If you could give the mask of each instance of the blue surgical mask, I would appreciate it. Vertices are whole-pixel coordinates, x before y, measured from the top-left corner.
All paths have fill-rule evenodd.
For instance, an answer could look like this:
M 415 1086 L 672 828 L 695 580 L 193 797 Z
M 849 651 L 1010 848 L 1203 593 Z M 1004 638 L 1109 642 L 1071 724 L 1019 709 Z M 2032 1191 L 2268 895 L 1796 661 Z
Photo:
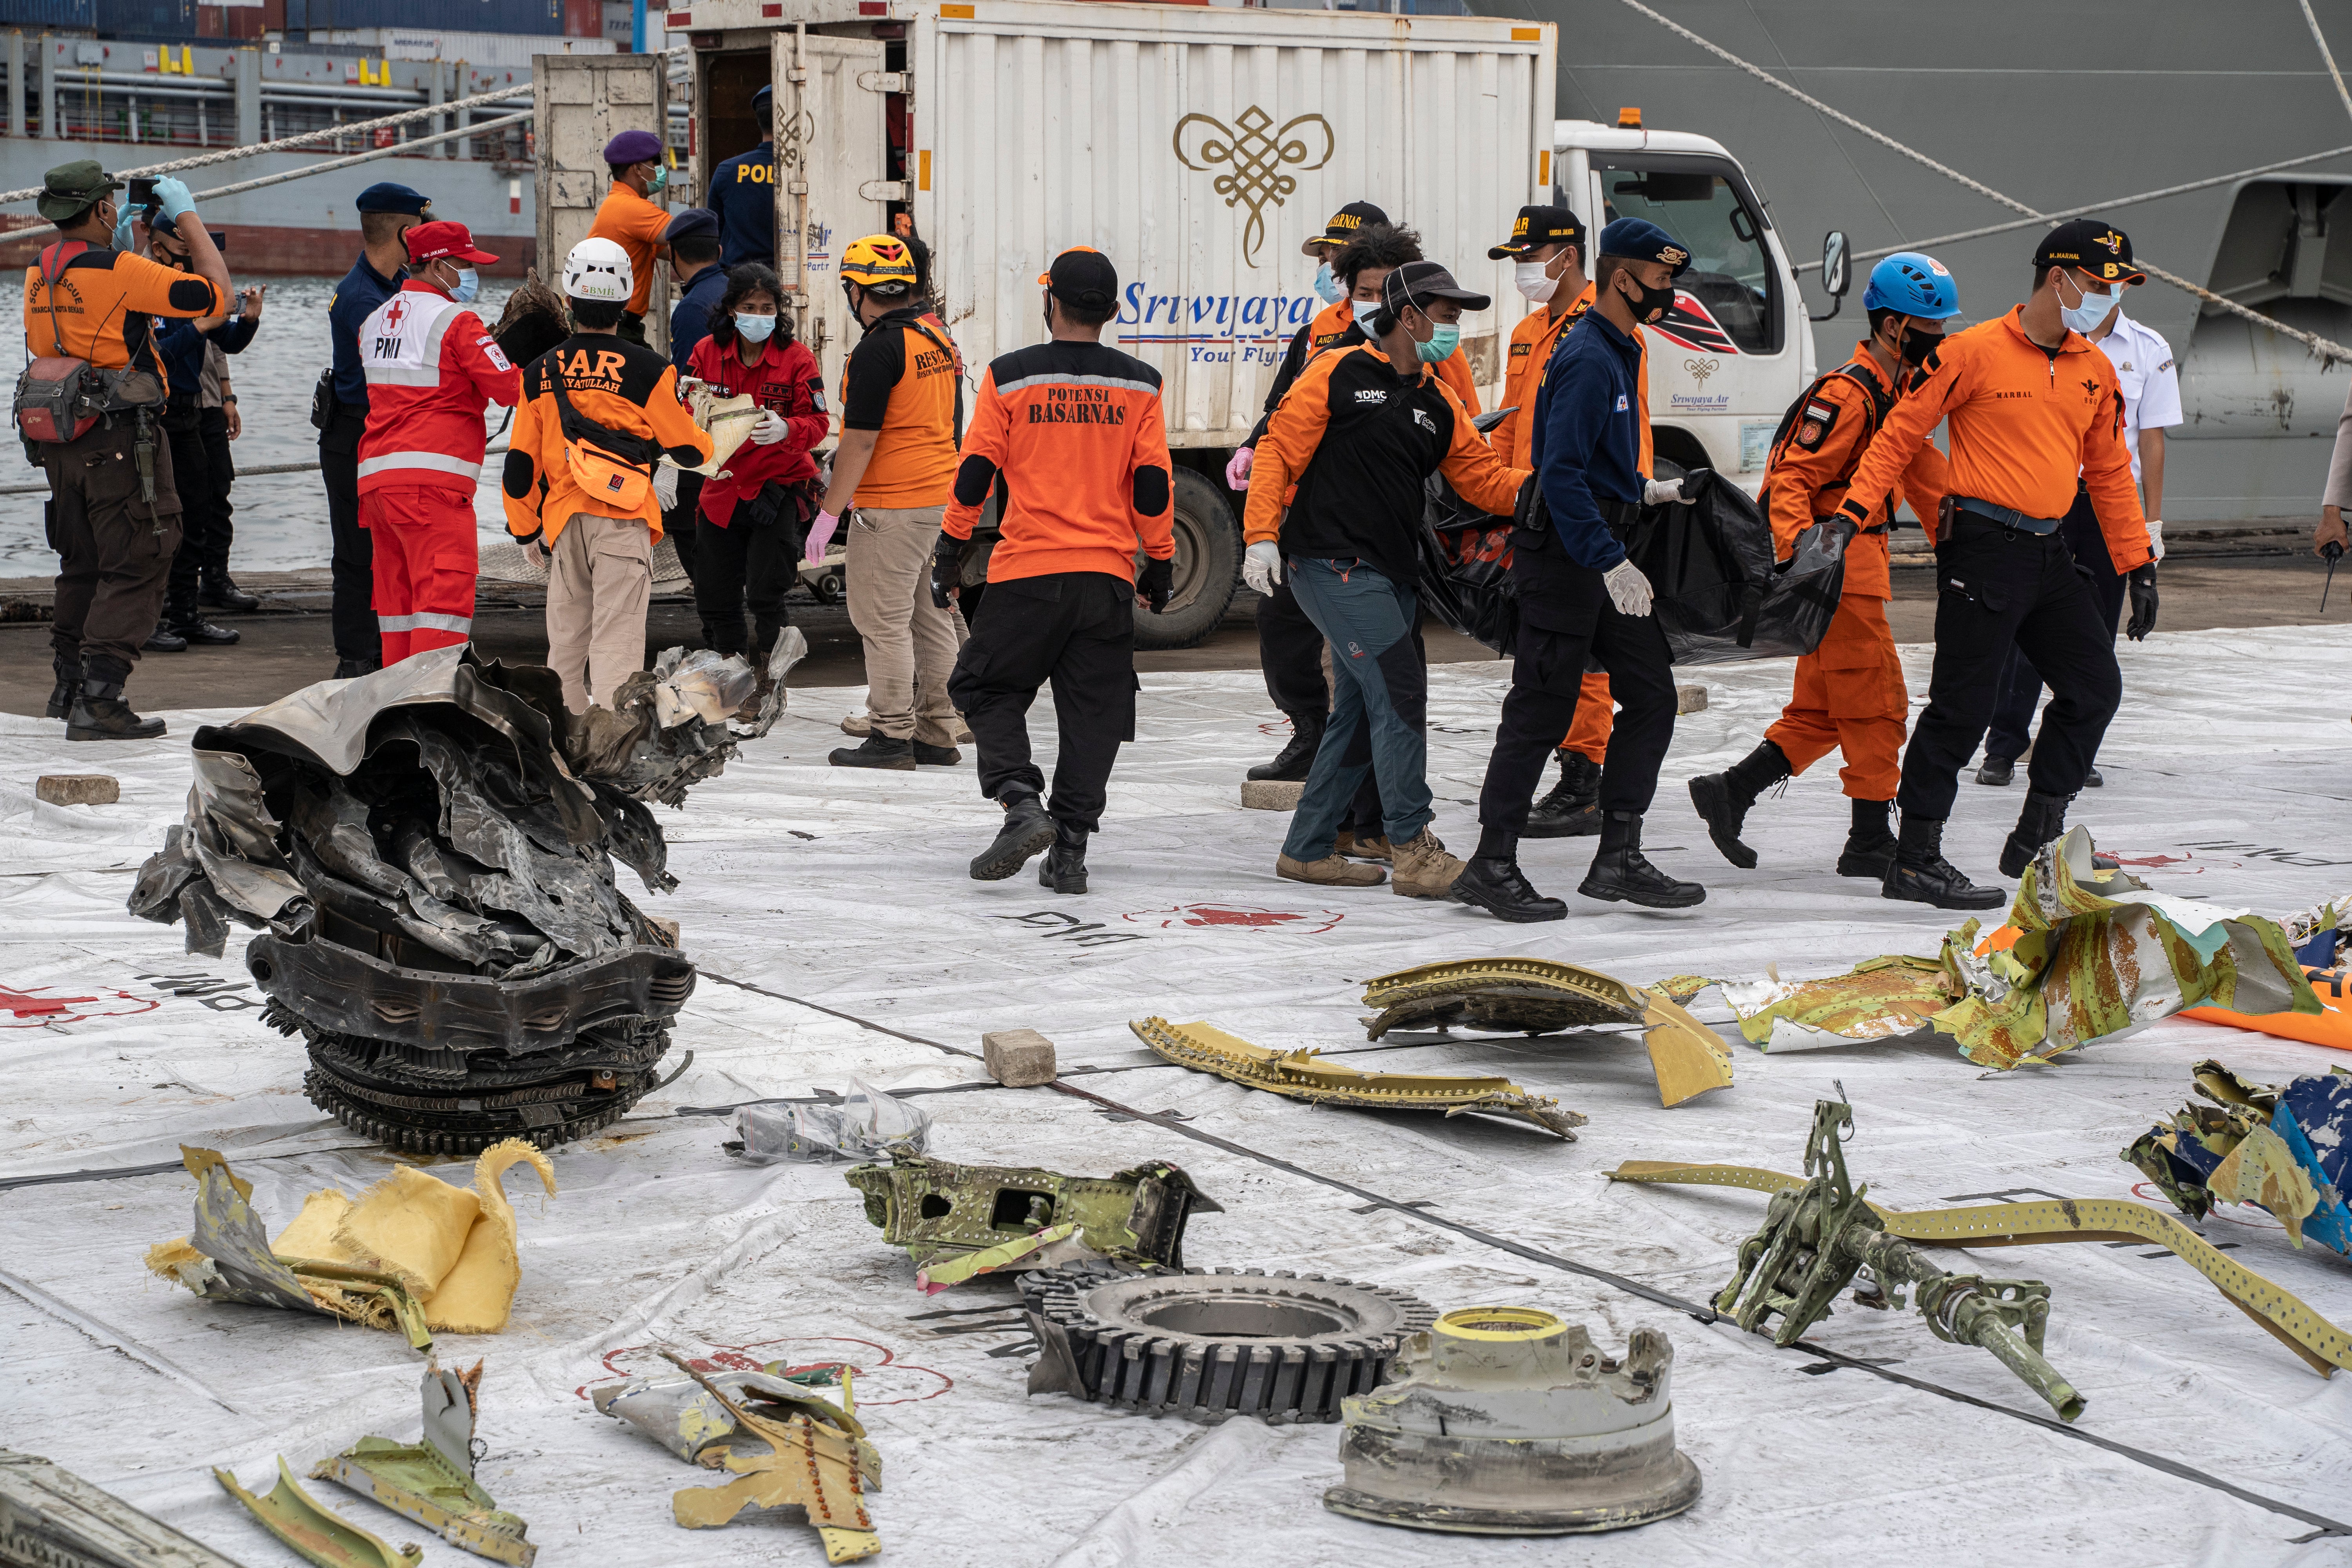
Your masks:
M 478 270 L 468 268 L 460 270 L 457 282 L 450 296 L 457 303 L 467 303 L 476 299 L 479 291 L 480 281 Z
M 1351 307 L 1356 323 L 1363 329 L 1367 334 L 1370 334 L 1372 319 L 1380 312 L 1381 305 L 1376 301 L 1353 301 Z
M 2066 327 L 2075 332 L 2088 336 L 2119 304 L 2119 293 L 2102 294 L 2084 293 L 2080 303 L 2073 308 L 2063 305 L 2063 290 L 2060 297 L 2062 318 Z M 2081 286 L 2079 280 L 2069 279 L 2077 288 Z
M 1336 278 L 1328 261 L 1325 260 L 1318 267 L 1313 285 L 1316 294 L 1327 304 L 1338 304 L 1346 295 L 1347 289 Z
M 1416 342 L 1416 351 L 1422 362 L 1433 364 L 1447 359 L 1457 348 L 1460 332 L 1457 324 L 1437 324 L 1433 327 L 1433 338 L 1427 342 Z
M 765 342 L 773 332 L 777 320 L 775 315 L 737 312 L 733 317 L 739 333 L 745 339 L 754 343 Z
M 655 173 L 648 185 L 648 195 L 660 192 L 666 188 L 668 179 L 668 171 L 666 165 L 657 165 Z

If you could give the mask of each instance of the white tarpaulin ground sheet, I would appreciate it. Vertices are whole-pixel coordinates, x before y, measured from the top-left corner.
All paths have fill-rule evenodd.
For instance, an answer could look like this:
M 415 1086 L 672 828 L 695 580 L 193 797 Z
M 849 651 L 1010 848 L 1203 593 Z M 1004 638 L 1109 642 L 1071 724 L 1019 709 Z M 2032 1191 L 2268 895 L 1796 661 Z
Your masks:
M 1711 705 L 1681 721 L 1646 836 L 1655 860 L 1709 887 L 1700 908 L 1661 914 L 1574 897 L 1591 840 L 1530 842 L 1524 863 L 1570 919 L 1511 928 L 1465 908 L 1277 881 L 1272 866 L 1287 817 L 1236 806 L 1238 777 L 1279 742 L 1255 672 L 1149 676 L 1082 898 L 965 876 L 995 818 L 963 766 L 909 774 L 827 768 L 856 689 L 796 690 L 788 719 L 664 822 L 678 893 L 640 902 L 677 921 L 702 974 L 665 1065 L 694 1064 L 607 1135 L 553 1152 L 559 1196 L 517 1178 L 522 1284 L 506 1332 L 440 1342 L 444 1363 L 484 1357 L 482 1481 L 541 1545 L 542 1567 L 822 1562 L 813 1532 L 772 1520 L 688 1537 L 670 1521 L 670 1493 L 714 1480 L 591 1406 L 588 1392 L 675 1347 L 710 1365 L 846 1361 L 886 1472 L 873 1506 L 887 1559 L 948 1565 L 1863 1563 L 1893 1551 L 1960 1562 L 2252 1564 L 2352 1557 L 2326 1526 L 2352 1516 L 2352 1377 L 2324 1381 L 2179 1260 L 2138 1242 L 1937 1254 L 1949 1268 L 2051 1282 L 2048 1358 L 2089 1400 L 2071 1435 L 1987 1353 L 1936 1341 L 1917 1315 L 1841 1309 L 1811 1337 L 1858 1367 L 1696 1321 L 1603 1276 L 1692 1301 L 1712 1298 L 1766 1204 L 1747 1191 L 1611 1185 L 1601 1173 L 1629 1157 L 1798 1168 L 1814 1102 L 1841 1080 L 1856 1109 L 1849 1164 L 1892 1207 L 2156 1194 L 2117 1154 L 2188 1097 L 2191 1064 L 2210 1055 L 2262 1081 L 2326 1070 L 2325 1049 L 2177 1018 L 2009 1075 L 1981 1073 L 1935 1036 L 1766 1056 L 1739 1042 L 1715 992 L 1693 1006 L 1737 1043 L 1736 1084 L 1663 1110 L 1637 1035 L 1392 1037 L 1366 1051 L 1360 982 L 1416 963 L 1513 953 L 1570 961 L 1643 984 L 1675 973 L 1811 978 L 1885 952 L 1929 954 L 1958 920 L 1829 872 L 1849 817 L 1827 762 L 1749 817 L 1763 864 L 1736 872 L 1711 849 L 1682 784 L 1750 748 L 1789 690 L 1786 661 L 1700 671 Z M 123 912 L 132 874 L 184 804 L 194 714 L 171 714 L 172 739 L 151 746 L 67 745 L 56 723 L 6 720 L 1 892 L 0 1446 L 43 1454 L 251 1565 L 296 1561 L 214 1485 L 214 1464 L 266 1490 L 279 1452 L 299 1474 L 364 1434 L 414 1439 L 420 1361 L 395 1334 L 199 1299 L 142 1268 L 145 1249 L 189 1230 L 193 1192 L 177 1144 L 224 1151 L 273 1235 L 319 1187 L 357 1193 L 394 1163 L 303 1100 L 301 1047 L 260 1026 L 237 929 L 219 961 Z M 1226 1210 L 1193 1219 L 1186 1261 L 1316 1272 L 1410 1289 L 1437 1306 L 1533 1305 L 1586 1323 L 1612 1349 L 1644 1321 L 1672 1336 L 1678 1436 L 1706 1479 L 1695 1510 L 1634 1532 L 1572 1541 L 1431 1535 L 1337 1517 L 1319 1500 L 1339 1476 L 1338 1427 L 1146 1418 L 1024 1389 L 1026 1339 L 1008 1285 L 986 1279 L 926 1298 L 834 1166 L 741 1164 L 719 1150 L 730 1121 L 692 1110 L 846 1089 L 851 1074 L 924 1094 L 938 1157 L 1098 1174 L 1168 1158 Z M 2074 818 L 2162 891 L 2280 916 L 2352 888 L 2352 631 L 2288 628 L 2170 636 L 2121 648 L 2127 698 Z M 1158 1061 L 1125 1027 L 1148 1015 L 1209 1022 L 1261 1045 L 1326 1047 L 1362 1068 L 1504 1074 L 1591 1117 L 1574 1143 L 1512 1121 L 1318 1110 Z M 1439 832 L 1466 851 L 1505 666 L 1435 669 L 1428 722 Z M 2236 1207 L 2201 1231 L 2337 1322 L 2352 1324 L 2352 1263 Z M 1052 1089 L 994 1088 L 972 1058 L 983 1031 L 1022 1026 L 1055 1040 L 1067 1082 L 1160 1124 Z M 1963 782 L 1947 848 L 1982 880 L 2023 797 Z M 320 1500 L 437 1565 L 479 1562 L 330 1482 Z M 96 769 L 121 778 L 120 805 L 59 808 L 34 802 L 35 773 Z M 1917 702 L 1928 650 L 1905 657 Z M 1032 721 L 1050 756 L 1050 702 Z

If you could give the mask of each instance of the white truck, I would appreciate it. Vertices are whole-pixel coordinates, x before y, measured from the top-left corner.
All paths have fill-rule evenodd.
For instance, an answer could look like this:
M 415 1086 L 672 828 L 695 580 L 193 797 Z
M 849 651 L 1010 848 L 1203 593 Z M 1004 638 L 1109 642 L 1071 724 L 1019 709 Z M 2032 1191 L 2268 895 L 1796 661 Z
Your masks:
M 1736 473 L 1797 390 L 1809 351 L 1789 268 L 1738 165 L 1713 142 L 1554 121 L 1556 28 L 1525 20 L 1084 0 L 685 0 L 666 20 L 693 46 L 690 195 L 699 201 L 714 166 L 760 142 L 751 94 L 772 84 L 778 269 L 831 385 L 855 337 L 833 265 L 844 244 L 909 215 L 971 385 L 992 357 L 1043 337 L 1038 275 L 1061 248 L 1085 243 L 1108 253 L 1122 278 L 1122 310 L 1106 339 L 1159 367 L 1176 473 L 1175 593 L 1166 614 L 1138 622 L 1142 647 L 1189 647 L 1217 626 L 1237 590 L 1240 500 L 1222 480 L 1227 459 L 1255 422 L 1289 339 L 1320 307 L 1301 246 L 1344 203 L 1369 199 L 1421 233 L 1425 251 L 1496 302 L 1465 324 L 1464 347 L 1486 408 L 1500 395 L 1503 344 L 1527 309 L 1504 262 L 1486 258 L 1522 205 L 1563 195 L 1580 215 L 1634 210 L 1704 226 L 1688 238 L 1703 265 L 1652 364 L 1661 456 Z M 615 130 L 658 123 L 667 89 L 651 57 L 539 59 L 541 255 L 557 257 L 584 232 L 605 186 L 594 153 Z

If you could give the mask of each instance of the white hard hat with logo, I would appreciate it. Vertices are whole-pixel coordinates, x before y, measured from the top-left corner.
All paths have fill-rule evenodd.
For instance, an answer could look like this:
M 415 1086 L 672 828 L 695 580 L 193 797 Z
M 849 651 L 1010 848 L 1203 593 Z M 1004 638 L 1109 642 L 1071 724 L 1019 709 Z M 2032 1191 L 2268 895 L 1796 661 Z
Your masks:
M 574 247 L 565 258 L 562 275 L 564 293 L 570 299 L 625 304 L 632 295 L 634 281 L 632 266 L 626 251 L 614 240 L 592 237 Z

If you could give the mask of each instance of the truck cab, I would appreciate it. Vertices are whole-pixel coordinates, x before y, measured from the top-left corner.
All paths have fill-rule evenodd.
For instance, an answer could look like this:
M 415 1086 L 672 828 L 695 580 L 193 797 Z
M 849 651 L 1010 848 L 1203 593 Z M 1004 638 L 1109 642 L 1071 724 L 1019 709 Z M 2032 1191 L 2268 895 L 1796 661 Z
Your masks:
M 1760 485 L 1772 435 L 1785 409 L 1816 374 L 1811 331 L 1787 257 L 1764 205 L 1739 163 L 1717 142 L 1692 133 L 1644 130 L 1630 109 L 1617 126 L 1569 119 L 1555 121 L 1554 197 L 1587 221 L 1593 234 L 1619 217 L 1640 217 L 1659 225 L 1692 252 L 1693 264 L 1681 279 L 1675 306 L 1660 323 L 1649 326 L 1648 395 L 1656 458 L 1686 468 L 1707 467 L 1753 493 Z

